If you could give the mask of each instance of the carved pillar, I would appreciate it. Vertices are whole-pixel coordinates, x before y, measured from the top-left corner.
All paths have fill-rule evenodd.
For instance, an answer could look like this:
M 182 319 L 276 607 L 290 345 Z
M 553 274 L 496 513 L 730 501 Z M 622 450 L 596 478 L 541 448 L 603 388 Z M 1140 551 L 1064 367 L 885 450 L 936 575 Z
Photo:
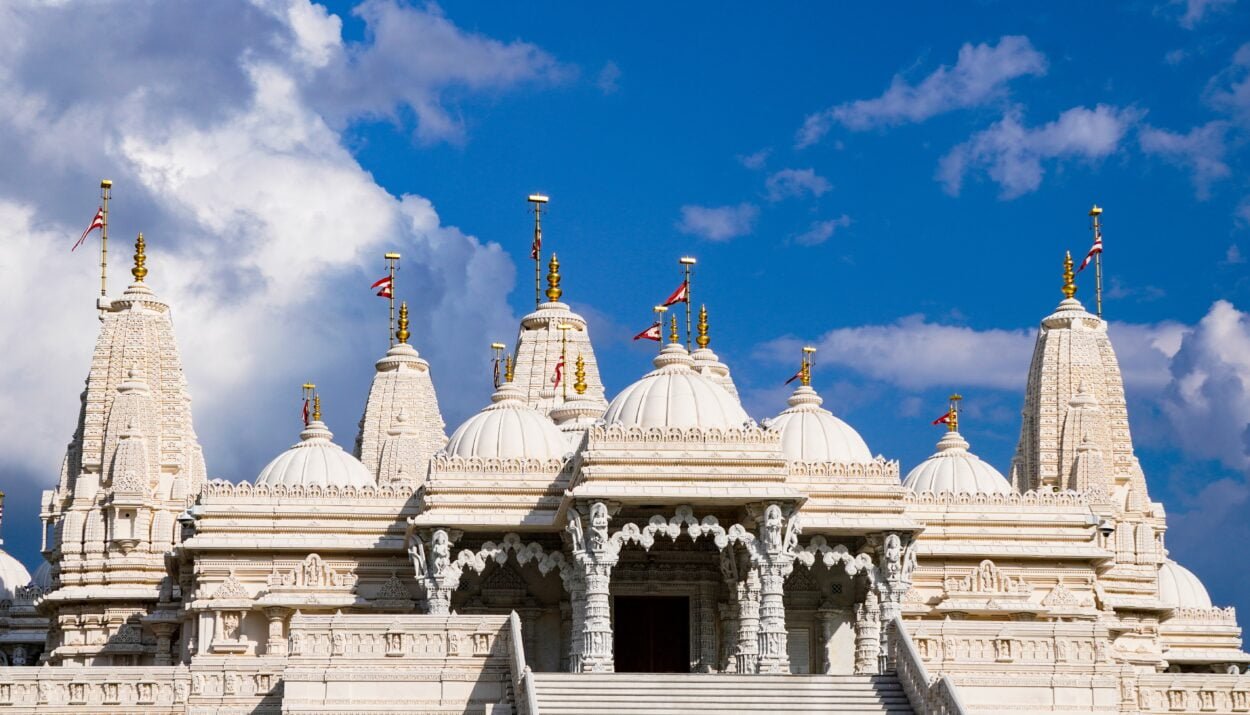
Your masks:
M 582 566 L 586 582 L 585 597 L 585 610 L 581 659 L 583 672 L 613 672 L 613 637 L 610 606 L 610 583 L 611 571 L 616 561 L 615 555 L 609 557 L 603 553 L 604 561 L 584 560 Z
M 820 669 L 824 674 L 831 674 L 832 670 L 833 656 L 832 649 L 836 615 L 835 611 L 823 604 L 816 614 L 820 628 L 822 645 Z
M 462 572 L 460 564 L 453 562 L 451 555 L 452 544 L 462 536 L 461 531 L 443 528 L 436 528 L 425 532 L 421 537 L 412 534 L 409 547 L 409 554 L 413 564 L 417 579 L 425 587 L 427 607 L 427 612 L 432 615 L 450 615 L 452 593 L 458 588 Z
M 753 569 L 748 571 L 746 579 L 738 585 L 738 634 L 735 652 L 736 670 L 739 674 L 756 673 L 758 664 L 760 620 L 760 589 L 758 574 Z
M 570 602 L 561 601 L 559 605 L 560 613 L 560 644 L 558 669 L 563 672 L 574 672 L 571 659 L 571 642 L 573 633 L 572 626 L 572 606 Z
M 888 669 L 892 666 L 888 662 L 890 649 L 888 640 L 892 633 L 891 624 L 902 612 L 902 598 L 911 587 L 913 574 L 916 564 L 915 543 L 909 536 L 910 544 L 904 542 L 904 535 L 892 532 L 870 536 L 868 543 L 876 552 L 877 576 L 872 585 L 878 596 L 880 626 L 879 630 L 881 669 Z
M 724 673 L 738 673 L 737 667 L 736 654 L 739 630 L 738 607 L 735 597 L 730 603 L 719 604 L 721 629 L 721 655 L 720 662 Z
M 789 673 L 790 669 L 787 648 L 787 635 L 783 597 L 784 593 L 784 582 L 789 570 L 784 565 L 775 563 L 762 563 L 757 567 L 761 584 L 760 595 L 758 649 L 758 673 Z
M 610 584 L 611 572 L 619 557 L 619 544 L 611 539 L 608 532 L 611 511 L 620 506 L 595 501 L 591 505 L 569 510 L 565 530 L 573 553 L 575 568 L 564 584 L 569 591 L 572 614 L 573 642 L 571 658 L 576 672 L 613 672 L 613 638 L 610 601 Z M 589 521 L 583 530 L 583 516 Z
M 516 609 L 521 622 L 523 647 L 527 662 L 533 670 L 537 670 L 538 653 L 537 646 L 537 623 L 543 613 L 542 609 L 534 607 L 526 607 Z
M 579 574 L 569 582 L 570 608 L 569 672 L 580 673 L 583 669 L 583 641 L 585 626 L 586 611 L 585 592 L 585 581 Z
M 172 664 L 171 647 L 171 638 L 175 625 L 171 623 L 160 623 L 150 626 L 156 636 L 156 649 L 154 657 L 154 665 L 159 666 L 168 666 Z
M 289 609 L 278 607 L 269 607 L 264 609 L 264 613 L 268 621 L 268 629 L 266 645 L 266 655 L 287 655 L 287 639 L 284 633 L 284 621 Z
M 879 658 L 881 643 L 881 635 L 880 612 L 877 594 L 870 587 L 863 602 L 856 604 L 855 611 L 855 643 L 856 649 L 855 674 L 875 674 L 879 672 Z
M 698 603 L 699 635 L 699 658 L 696 671 L 702 673 L 710 673 L 717 671 L 717 659 L 718 647 L 716 629 L 717 604 L 714 583 L 702 582 L 699 584 Z

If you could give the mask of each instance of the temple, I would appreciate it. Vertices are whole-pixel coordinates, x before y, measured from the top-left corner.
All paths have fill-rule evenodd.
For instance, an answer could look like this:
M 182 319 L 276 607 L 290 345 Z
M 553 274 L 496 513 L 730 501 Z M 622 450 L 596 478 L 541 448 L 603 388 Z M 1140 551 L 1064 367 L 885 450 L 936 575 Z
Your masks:
M 301 429 L 255 478 L 210 479 L 196 434 L 169 306 L 148 284 L 144 238 L 138 238 L 131 286 L 101 303 L 101 327 L 57 485 L 42 496 L 43 563 L 34 574 L 0 550 L 0 713 L 630 713 L 701 712 L 1052 713 L 1250 712 L 1250 681 L 1234 609 L 1215 606 L 1197 578 L 1168 555 L 1164 506 L 1151 500 L 1133 445 L 1123 383 L 1106 322 L 1078 302 L 1069 256 L 1060 303 L 1041 322 L 1027 379 L 1020 439 L 1008 476 L 978 457 L 960 430 L 960 401 L 955 395 L 932 456 L 907 470 L 874 452 L 812 387 L 812 350 L 805 350 L 794 390 L 775 416 L 756 420 L 742 407 L 728 366 L 712 351 L 709 313 L 700 307 L 693 341 L 683 341 L 675 319 L 663 329 L 653 368 L 614 396 L 602 385 L 588 322 L 565 303 L 558 258 L 549 256 L 545 289 L 501 366 L 489 404 L 447 434 L 436 391 L 437 371 L 410 342 L 407 304 L 400 305 L 393 344 L 378 360 L 351 450 L 325 426 L 317 396 Z

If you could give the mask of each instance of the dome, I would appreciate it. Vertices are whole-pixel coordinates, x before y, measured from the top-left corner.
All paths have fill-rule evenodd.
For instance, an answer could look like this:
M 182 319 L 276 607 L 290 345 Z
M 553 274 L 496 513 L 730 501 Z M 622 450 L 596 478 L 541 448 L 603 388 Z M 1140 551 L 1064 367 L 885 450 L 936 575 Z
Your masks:
M 988 493 L 1008 494 L 1014 490 L 1004 476 L 995 468 L 968 451 L 969 444 L 955 431 L 949 431 L 938 443 L 937 452 L 908 473 L 903 485 L 917 492 Z
M 781 433 L 782 450 L 787 460 L 799 462 L 872 462 L 871 452 L 862 438 L 853 428 L 821 406 L 823 400 L 814 389 L 807 385 L 800 385 L 788 399 L 789 408 L 780 413 L 769 425 L 769 429 Z
M 12 599 L 19 587 L 25 586 L 31 582 L 31 577 L 27 569 L 15 558 L 0 548 L 0 599 Z
M 567 438 L 550 419 L 525 404 L 522 399 L 524 393 L 514 383 L 505 383 L 492 395 L 492 404 L 471 417 L 454 432 L 445 448 L 446 455 L 465 458 L 497 458 L 502 459 L 523 458 L 543 460 L 561 459 L 570 451 Z
M 1212 608 L 1212 603 L 1206 589 L 1196 575 L 1173 560 L 1169 559 L 1159 566 L 1158 579 L 1158 598 L 1163 604 L 1175 608 L 1191 608 L 1208 609 Z
M 375 480 L 361 462 L 332 441 L 332 434 L 320 420 L 313 420 L 300 434 L 301 441 L 278 456 L 265 467 L 255 481 L 256 485 L 313 486 L 346 486 L 361 487 L 375 484 Z
M 52 590 L 52 586 L 51 563 L 43 559 L 32 578 L 31 583 L 39 588 L 42 592 L 47 593 Z
M 654 361 L 656 369 L 623 390 L 610 404 L 603 417 L 604 422 L 643 427 L 717 428 L 721 429 L 740 428 L 752 420 L 728 391 L 693 369 L 694 361 L 681 344 L 671 343 L 664 348 Z

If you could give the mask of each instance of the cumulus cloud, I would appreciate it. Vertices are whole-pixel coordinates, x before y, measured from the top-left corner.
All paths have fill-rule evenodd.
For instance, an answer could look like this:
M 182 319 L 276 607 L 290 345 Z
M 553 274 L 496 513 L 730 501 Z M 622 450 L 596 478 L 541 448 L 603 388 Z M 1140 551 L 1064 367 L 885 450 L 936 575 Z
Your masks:
M 681 218 L 676 227 L 683 233 L 697 236 L 712 241 L 727 241 L 733 238 L 749 234 L 752 230 L 759 211 L 758 207 L 747 202 L 731 206 L 709 207 L 694 205 L 686 205 L 681 208 Z
M 744 167 L 753 170 L 758 170 L 764 167 L 771 153 L 771 149 L 766 148 L 747 155 L 740 155 L 736 158 Z
M 612 61 L 608 61 L 602 68 L 596 77 L 596 85 L 603 94 L 608 95 L 613 94 L 619 90 L 619 81 L 622 73 L 618 65 Z
M 1237 0 L 1171 0 L 1171 5 L 1178 5 L 1183 6 L 1183 11 L 1178 20 L 1181 26 L 1187 29 L 1194 29 L 1210 12 L 1225 9 L 1235 3 Z
M 1184 334 L 1180 347 L 1171 365 L 1171 381 L 1166 392 L 1164 407 L 1176 439 L 1187 452 L 1204 458 L 1217 459 L 1229 467 L 1243 470 L 1250 467 L 1250 315 L 1221 300 L 1216 302 L 1198 324 Z
M 1144 125 L 1138 135 L 1141 148 L 1145 153 L 1158 156 L 1171 163 L 1190 170 L 1196 194 L 1201 200 L 1209 198 L 1211 185 L 1217 181 L 1228 178 L 1232 172 L 1226 161 L 1227 150 L 1225 139 L 1229 126 L 1227 122 L 1216 120 L 1194 128 L 1185 135 Z
M 815 173 L 814 169 L 782 169 L 768 176 L 765 182 L 766 198 L 771 202 L 776 202 L 789 198 L 801 198 L 806 196 L 819 197 L 832 189 L 832 184 L 825 178 Z
M 901 75 L 896 75 L 887 90 L 879 97 L 848 102 L 808 116 L 798 134 L 797 143 L 801 147 L 817 143 L 837 122 L 854 132 L 922 121 L 942 113 L 979 106 L 1003 97 L 1011 80 L 1024 76 L 1042 76 L 1048 71 L 1046 57 L 1034 48 L 1026 36 L 1003 36 L 995 45 L 966 43 L 960 48 L 955 66 L 943 65 L 915 85 Z
M 968 174 L 981 170 L 1000 187 L 1000 198 L 1010 199 L 1039 189 L 1044 174 L 1043 161 L 1074 159 L 1095 160 L 1104 158 L 1115 152 L 1128 129 L 1140 116 L 1135 110 L 1099 105 L 1093 109 L 1077 107 L 1065 111 L 1055 120 L 1038 127 L 1029 127 L 1024 124 L 1019 108 L 1013 109 L 999 121 L 954 148 L 940 160 L 937 176 L 949 194 L 958 195 Z
M 833 236 L 838 229 L 850 226 L 852 221 L 848 215 L 844 214 L 837 218 L 813 223 L 808 230 L 796 236 L 794 240 L 801 245 L 811 246 L 823 243 Z
M 381 251 L 403 252 L 398 295 L 410 301 L 414 343 L 430 360 L 446 417 L 453 423 L 486 398 L 481 380 L 448 366 L 472 363 L 482 344 L 516 329 L 506 298 L 513 282 L 513 265 L 500 248 L 444 224 L 430 201 L 416 195 L 393 196 L 353 159 L 341 131 L 353 111 L 368 113 L 409 101 L 426 138 L 454 136 L 460 125 L 442 99 L 443 91 L 496 93 L 550 71 L 555 61 L 525 43 L 503 43 L 461 31 L 434 9 L 414 9 L 388 2 L 366 2 L 359 10 L 370 27 L 369 39 L 358 45 L 341 40 L 341 20 L 306 0 L 204 4 L 188 0 L 100 6 L 10 3 L 0 6 L 0 21 L 15 40 L 0 46 L 0 134 L 7 169 L 0 174 L 0 288 L 13 319 L 0 324 L 0 340 L 10 347 L 0 371 L 0 400 L 29 416 L 0 434 L 4 467 L 43 485 L 52 481 L 76 417 L 78 396 L 96 335 L 94 243 L 70 255 L 68 248 L 95 210 L 95 188 L 102 173 L 115 181 L 111 221 L 112 293 L 120 293 L 129 243 L 138 229 L 148 236 L 149 285 L 172 304 L 178 340 L 194 401 L 193 409 L 211 475 L 243 479 L 292 439 L 299 409 L 279 398 L 310 378 L 323 387 L 330 424 L 350 443 L 376 359 L 386 348 L 384 305 L 364 289 L 381 268 Z M 352 88 L 349 78 L 389 73 L 382 88 Z M 328 111 L 330 92 L 360 101 Z M 125 39 L 86 47 L 85 35 Z
M 1244 127 L 1250 127 L 1250 42 L 1241 46 L 1234 54 L 1230 65 L 1215 76 L 1208 84 L 1206 91 L 1206 100 L 1214 107 L 1231 115 Z

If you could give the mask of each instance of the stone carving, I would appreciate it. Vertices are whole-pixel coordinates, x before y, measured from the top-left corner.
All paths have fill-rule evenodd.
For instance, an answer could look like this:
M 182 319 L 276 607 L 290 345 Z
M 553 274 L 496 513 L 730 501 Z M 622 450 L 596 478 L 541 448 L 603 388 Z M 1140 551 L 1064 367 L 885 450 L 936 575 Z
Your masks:
M 979 594 L 1028 594 L 1032 592 L 1032 587 L 1019 577 L 1012 577 L 1000 571 L 993 561 L 987 559 L 982 561 L 979 566 L 963 579 L 957 579 L 948 577 L 945 581 L 945 589 L 950 594 L 964 593 Z
M 218 586 L 212 597 L 215 600 L 227 600 L 250 599 L 251 597 L 241 583 L 234 575 L 232 571 L 228 577 Z
M 323 590 L 328 591 L 341 590 L 350 591 L 356 586 L 357 578 L 352 572 L 341 573 L 330 566 L 316 553 L 308 555 L 299 565 L 287 571 L 280 571 L 276 565 L 267 580 L 270 590 Z

